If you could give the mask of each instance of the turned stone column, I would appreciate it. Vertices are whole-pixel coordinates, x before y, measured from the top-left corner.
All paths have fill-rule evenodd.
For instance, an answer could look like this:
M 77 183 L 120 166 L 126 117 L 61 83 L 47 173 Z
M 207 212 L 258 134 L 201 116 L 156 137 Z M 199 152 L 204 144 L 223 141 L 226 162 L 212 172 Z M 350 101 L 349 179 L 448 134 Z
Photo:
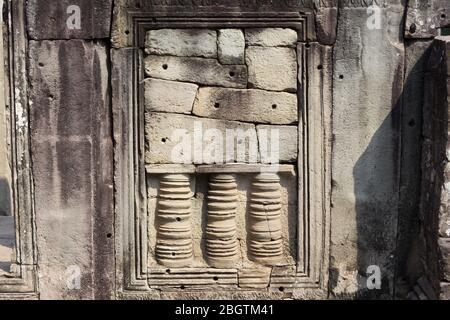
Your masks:
M 191 220 L 191 197 L 190 180 L 189 175 L 183 174 L 168 174 L 163 176 L 160 182 L 159 198 L 157 209 L 157 235 L 156 248 L 155 252 L 157 261 L 164 266 L 173 267 L 186 267 L 190 265 L 193 255 L 193 250 Z
M 239 249 L 239 245 L 237 239 L 237 228 L 235 219 L 236 217 L 238 194 L 236 180 L 232 175 L 223 174 L 219 174 L 211 177 L 209 184 L 208 201 L 208 214 L 206 230 L 206 254 L 208 263 L 213 267 L 220 268 L 229 268 L 234 267 L 238 257 Z
M 248 235 L 249 258 L 255 262 L 266 265 L 273 265 L 279 263 L 283 259 L 282 238 L 281 215 L 282 202 L 281 204 L 281 191 L 280 180 L 277 174 L 271 173 L 263 173 L 256 176 L 252 184 L 251 190 Z

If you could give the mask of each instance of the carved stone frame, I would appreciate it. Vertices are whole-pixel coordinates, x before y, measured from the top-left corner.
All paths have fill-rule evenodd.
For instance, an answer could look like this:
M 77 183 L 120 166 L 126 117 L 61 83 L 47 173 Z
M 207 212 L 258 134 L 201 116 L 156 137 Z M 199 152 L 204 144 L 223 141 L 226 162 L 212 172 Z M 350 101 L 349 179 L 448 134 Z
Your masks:
M 162 298 L 159 294 L 150 290 L 147 281 L 147 195 L 145 187 L 144 140 L 144 114 L 142 82 L 144 78 L 142 48 L 146 30 L 154 28 L 212 28 L 235 27 L 287 27 L 297 29 L 301 38 L 298 50 L 303 53 L 299 63 L 300 69 L 299 74 L 302 78 L 299 94 L 299 100 L 303 106 L 299 113 L 299 168 L 304 168 L 299 175 L 298 252 L 296 271 L 273 277 L 269 291 L 276 292 L 281 285 L 286 292 L 290 292 L 297 298 L 326 296 L 328 281 L 329 240 L 330 228 L 330 200 L 331 112 L 332 62 L 331 48 L 315 43 L 314 18 L 313 12 L 255 12 L 249 13 L 223 12 L 215 14 L 200 12 L 168 13 L 136 10 L 130 10 L 115 19 L 128 26 L 123 35 L 115 35 L 116 39 L 122 37 L 122 43 L 131 47 L 112 50 L 112 70 L 113 114 L 115 149 L 115 214 L 117 286 L 119 298 Z
M 12 265 L 12 273 L 6 277 L 0 277 L 0 299 L 24 299 L 37 297 L 35 275 L 36 263 L 33 189 L 31 165 L 31 157 L 29 149 L 29 120 L 27 90 L 27 75 L 26 62 L 27 42 L 25 26 L 25 0 L 4 1 L 8 7 L 9 19 L 9 72 L 11 111 L 10 121 L 11 135 L 12 189 L 12 207 L 14 211 L 15 223 L 15 254 L 16 258 Z

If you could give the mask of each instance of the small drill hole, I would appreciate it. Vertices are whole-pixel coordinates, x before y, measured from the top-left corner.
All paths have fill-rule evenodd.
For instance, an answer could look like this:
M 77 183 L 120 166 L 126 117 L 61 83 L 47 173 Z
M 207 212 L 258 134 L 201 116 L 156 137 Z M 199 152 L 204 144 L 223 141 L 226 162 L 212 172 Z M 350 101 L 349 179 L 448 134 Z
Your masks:
M 213 279 L 214 281 L 218 281 L 220 279 L 216 276 L 214 276 Z
M 181 218 L 177 217 L 176 220 L 178 222 L 182 221 L 181 220 Z
M 186 286 L 182 285 L 181 284 L 180 289 L 184 290 L 186 288 L 184 287 Z
M 446 18 L 446 14 L 444 13 L 442 13 L 441 16 L 442 19 L 445 19 Z
M 125 34 L 128 35 L 129 35 L 130 31 L 129 30 L 125 30 Z
M 165 71 L 166 70 L 168 69 L 168 65 L 167 64 L 163 64 L 162 67 Z
M 412 127 L 416 126 L 414 125 L 416 124 L 414 119 L 411 119 L 409 122 L 409 126 Z
M 111 238 L 112 236 L 111 232 L 110 234 L 109 232 L 107 235 L 107 238 Z
M 339 75 L 339 79 L 342 79 L 340 80 L 344 79 L 344 75 Z
M 273 104 L 272 107 L 272 109 L 277 109 L 277 104 Z
M 279 287 L 279 291 L 282 292 L 284 292 L 285 288 L 284 290 L 284 287 Z
M 230 77 L 234 77 L 235 76 L 235 72 L 232 71 L 229 73 Z
M 40 66 L 38 67 L 44 67 L 44 64 L 42 63 L 37 64 Z
M 166 273 L 169 274 L 171 273 L 171 270 L 170 269 L 166 269 Z
M 306 43 L 305 46 L 305 48 L 309 49 L 311 46 L 309 43 Z
M 173 256 L 175 256 L 175 253 L 173 252 L 170 254 Z
M 410 33 L 413 34 L 416 32 L 417 28 L 418 27 L 414 24 L 411 24 L 409 30 Z
M 214 107 L 217 109 L 220 108 L 220 103 L 215 103 Z
M 318 67 L 318 70 L 322 70 L 323 69 L 323 65 L 318 65 L 317 69 Z
M 167 139 L 165 138 L 163 138 L 161 139 L 162 143 L 166 143 Z

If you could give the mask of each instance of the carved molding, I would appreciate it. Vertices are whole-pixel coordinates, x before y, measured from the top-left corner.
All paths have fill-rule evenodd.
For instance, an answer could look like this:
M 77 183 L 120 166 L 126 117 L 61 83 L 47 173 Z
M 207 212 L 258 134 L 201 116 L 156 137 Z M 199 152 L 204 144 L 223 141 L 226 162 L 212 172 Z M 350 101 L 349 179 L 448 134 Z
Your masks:
M 7 277 L 0 277 L 0 298 L 22 298 L 26 299 L 36 297 L 35 265 L 36 261 L 33 192 L 31 165 L 31 157 L 29 149 L 29 121 L 27 91 L 27 75 L 26 62 L 27 42 L 25 26 L 24 0 L 8 1 L 3 5 L 8 7 L 5 12 L 9 12 L 9 39 L 10 49 L 9 69 L 11 87 L 10 95 L 13 102 L 11 106 L 11 138 L 13 187 L 13 201 L 12 205 L 15 219 L 16 239 L 16 261 L 13 261 L 12 274 Z
M 249 27 L 290 27 L 299 31 L 300 39 L 298 50 L 301 83 L 299 97 L 301 107 L 299 130 L 298 189 L 299 194 L 297 266 L 289 268 L 274 265 L 269 290 L 279 293 L 282 287 L 284 292 L 322 292 L 327 289 L 328 273 L 330 186 L 331 78 L 332 71 L 331 48 L 309 41 L 314 39 L 314 20 L 312 11 L 300 12 L 257 12 L 241 14 L 234 12 L 186 12 L 182 11 L 166 13 L 134 8 L 130 9 L 119 5 L 115 9 L 116 28 L 114 38 L 116 49 L 112 50 L 113 70 L 113 106 L 115 149 L 116 223 L 116 259 L 119 296 L 162 297 L 151 289 L 161 289 L 188 292 L 195 289 L 210 290 L 217 287 L 218 281 L 229 292 L 261 287 L 260 279 L 249 277 L 248 288 L 237 288 L 237 269 L 218 269 L 184 268 L 153 270 L 147 270 L 147 217 L 146 170 L 151 174 L 171 173 L 176 174 L 192 174 L 197 173 L 228 174 L 237 172 L 226 166 L 173 166 L 167 171 L 167 167 L 155 165 L 145 166 L 143 87 L 143 41 L 146 31 L 153 28 L 181 28 L 196 27 L 200 28 Z M 292 171 L 292 166 L 284 166 L 283 170 Z M 261 169 L 247 167 L 253 173 Z M 122 29 L 122 25 L 127 26 L 127 30 Z M 188 279 L 184 285 L 182 279 Z M 251 284 L 252 279 L 258 283 Z

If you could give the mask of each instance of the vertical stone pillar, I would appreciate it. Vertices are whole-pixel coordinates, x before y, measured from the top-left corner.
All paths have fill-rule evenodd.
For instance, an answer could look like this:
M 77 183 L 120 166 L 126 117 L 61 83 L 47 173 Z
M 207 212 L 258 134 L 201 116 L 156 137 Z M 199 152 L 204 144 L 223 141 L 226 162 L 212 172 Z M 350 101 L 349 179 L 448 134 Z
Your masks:
M 206 231 L 206 254 L 208 263 L 213 267 L 220 268 L 230 268 L 234 266 L 239 252 L 239 247 L 237 239 L 237 228 L 235 219 L 236 215 L 238 194 L 237 193 L 237 186 L 235 178 L 231 175 L 220 174 L 222 175 L 215 175 L 210 179 L 208 197 L 208 215 Z
M 157 212 L 157 228 L 156 257 L 157 261 L 161 264 L 170 267 L 186 267 L 190 265 L 193 255 L 192 233 L 191 220 L 191 199 L 190 180 L 189 175 L 183 174 L 168 174 L 163 176 L 160 182 L 160 190 Z
M 282 206 L 281 201 L 280 180 L 278 175 L 273 173 L 263 173 L 256 176 L 252 184 L 250 200 L 250 208 L 248 233 L 249 253 L 249 258 L 253 261 L 266 265 L 273 265 L 279 263 L 282 259 L 283 255 L 282 242 L 281 213 Z

